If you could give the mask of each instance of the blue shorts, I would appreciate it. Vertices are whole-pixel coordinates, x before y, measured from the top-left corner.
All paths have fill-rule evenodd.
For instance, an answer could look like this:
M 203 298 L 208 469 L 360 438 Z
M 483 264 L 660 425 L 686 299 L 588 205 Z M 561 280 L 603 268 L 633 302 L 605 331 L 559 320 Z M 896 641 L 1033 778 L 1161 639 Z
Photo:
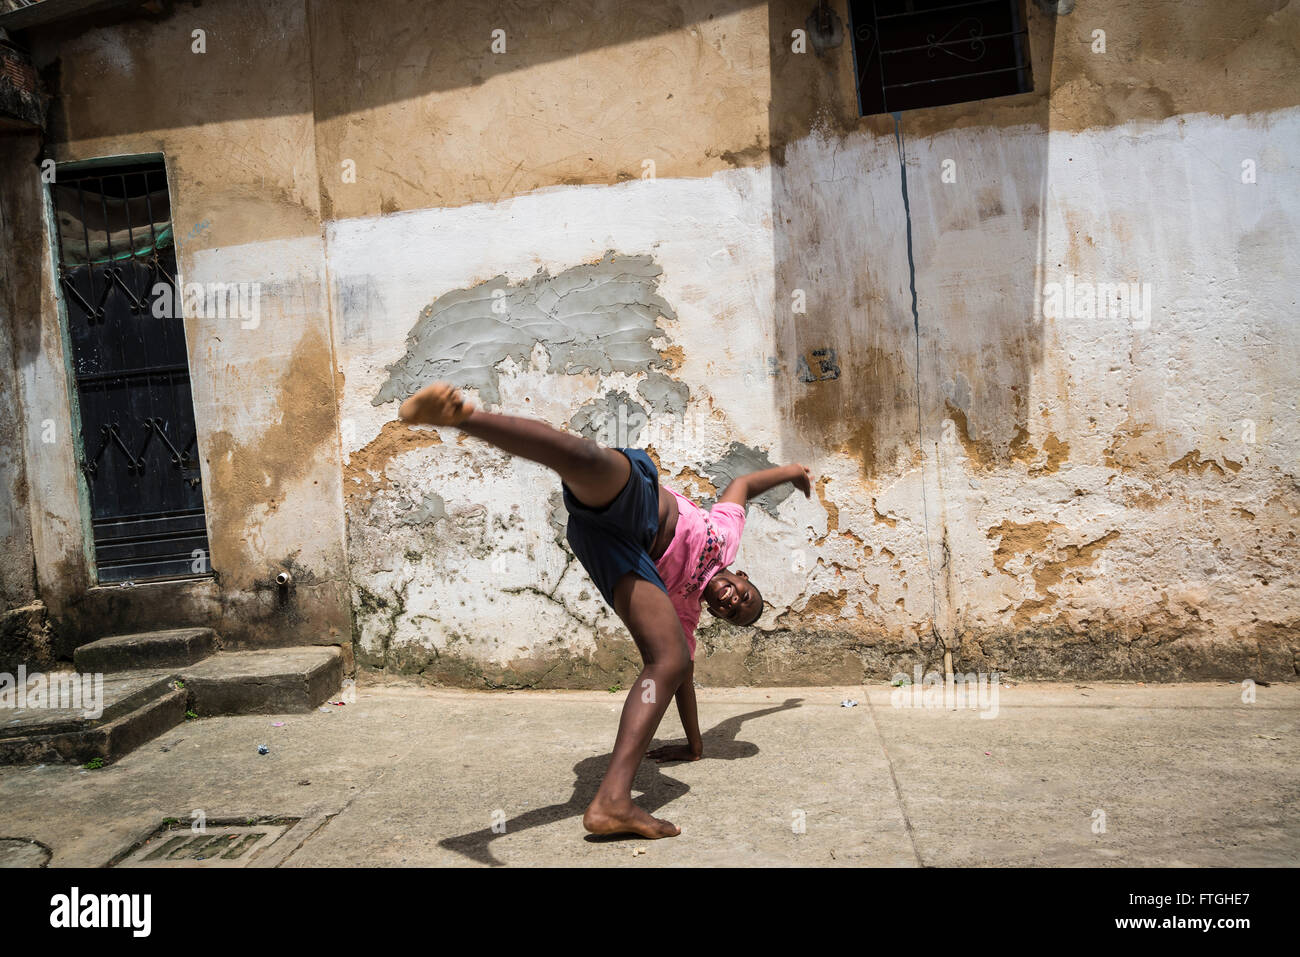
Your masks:
M 610 607 L 614 607 L 614 590 L 617 583 L 625 574 L 632 573 L 654 584 L 666 593 L 666 588 L 649 553 L 658 530 L 659 488 L 657 468 L 645 452 L 639 449 L 619 448 L 631 463 L 631 473 L 628 481 L 617 497 L 604 508 L 594 509 L 580 503 L 563 482 L 563 500 L 569 515 L 566 532 L 566 540 Z

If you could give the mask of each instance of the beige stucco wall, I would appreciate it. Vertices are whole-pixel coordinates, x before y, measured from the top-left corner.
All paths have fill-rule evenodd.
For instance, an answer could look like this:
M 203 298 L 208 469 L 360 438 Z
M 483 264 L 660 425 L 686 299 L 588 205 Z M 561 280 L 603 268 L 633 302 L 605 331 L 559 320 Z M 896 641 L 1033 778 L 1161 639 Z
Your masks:
M 15 335 L 15 318 L 34 312 L 40 297 L 31 285 L 7 281 L 0 284 L 0 391 L 0 434 L 7 438 L 0 447 L 0 668 L 28 661 L 33 669 L 48 667 L 55 659 L 43 604 L 39 600 L 36 580 L 31 507 L 33 491 L 29 482 L 29 427 L 40 436 L 48 423 L 48 416 L 30 422 L 19 400 L 19 370 L 22 360 Z M 10 149 L 0 153 L 0 207 L 5 213 L 5 226 L 16 234 L 24 231 L 32 237 L 27 243 L 16 241 L 7 246 L 14 253 L 41 249 L 41 223 L 36 202 L 23 203 L 23 193 L 38 197 L 34 183 L 22 190 L 23 165 L 31 162 L 36 150 L 35 135 L 10 138 Z
M 185 283 L 260 282 L 260 321 L 188 315 L 186 329 L 214 582 L 91 588 L 70 448 L 65 442 L 58 461 L 41 470 L 52 486 L 34 501 L 34 521 L 43 531 L 36 562 L 43 593 L 68 643 L 141 627 L 208 624 L 228 641 L 242 643 L 337 643 L 350 637 L 334 389 L 313 132 L 311 71 L 304 10 L 300 4 L 221 3 L 154 22 L 137 19 L 99 28 L 52 28 L 31 38 L 35 60 L 56 92 L 48 151 L 59 163 L 116 155 L 165 154 L 180 268 Z M 54 295 L 47 270 L 40 328 L 48 341 L 33 352 L 38 372 L 26 396 L 29 407 L 50 401 L 65 388 L 64 364 Z M 285 567 L 293 573 L 295 586 L 285 601 L 272 582 Z M 205 29 L 208 53 L 193 53 L 192 30 Z M 250 258 L 253 243 L 273 244 L 273 251 Z
M 811 10 L 795 4 L 691 3 L 642 9 L 613 3 L 464 5 L 222 0 L 163 19 L 39 32 L 32 43 L 57 96 L 51 150 L 59 160 L 158 151 L 167 155 L 178 235 L 212 224 L 179 247 L 186 279 L 261 282 L 267 293 L 258 330 L 187 320 L 217 585 L 187 599 L 186 615 L 221 615 L 246 641 L 355 639 L 360 661 L 460 683 L 610 684 L 632 668 L 634 649 L 561 543 L 550 476 L 453 437 L 394 426 L 395 389 L 433 372 L 475 383 L 480 399 L 577 428 L 624 408 L 675 488 L 707 497 L 738 462 L 802 460 L 818 474 L 817 495 L 754 505 L 740 559 L 772 605 L 757 631 L 710 625 L 700 634 L 704 682 L 855 680 L 955 654 L 957 666 L 1027 674 L 1293 676 L 1300 604 L 1287 569 L 1297 525 L 1295 402 L 1296 183 L 1298 18 L 1294 3 L 1083 3 L 1059 19 L 1030 6 L 1033 94 L 903 114 L 897 140 L 891 118 L 856 118 L 849 48 L 795 55 L 789 39 Z M 42 592 L 69 622 L 87 605 L 70 462 L 39 459 L 28 450 L 47 489 L 31 508 Z M 512 324 L 536 292 L 583 314 L 623 301 L 610 363 L 575 357 L 562 327 L 522 340 Z M 1044 311 L 1044 291 L 1066 282 L 1148 284 L 1150 320 L 1090 319 Z M 52 340 L 34 353 L 25 402 L 57 401 L 61 358 Z M 263 586 L 287 562 L 304 584 L 288 611 Z M 440 324 L 454 315 L 481 350 L 456 353 Z M 207 31 L 207 53 L 189 52 L 193 29 Z M 506 52 L 490 52 L 492 30 L 505 30 Z M 48 295 L 40 329 L 57 328 Z

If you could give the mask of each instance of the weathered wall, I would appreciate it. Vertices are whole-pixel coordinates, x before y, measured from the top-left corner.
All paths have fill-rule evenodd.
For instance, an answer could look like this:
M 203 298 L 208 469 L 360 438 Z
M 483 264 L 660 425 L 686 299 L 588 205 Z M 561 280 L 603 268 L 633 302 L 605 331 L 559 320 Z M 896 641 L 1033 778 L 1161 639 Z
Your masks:
M 405 0 L 375 0 L 363 5 L 335 2 L 309 3 L 315 57 L 319 160 L 326 213 L 338 219 L 497 200 L 556 185 L 609 185 L 642 177 L 644 160 L 653 160 L 659 177 L 696 177 L 743 164 L 765 164 L 769 73 L 765 6 L 748 0 L 693 0 L 649 5 L 590 0 L 559 4 L 534 0 L 465 4 L 439 0 L 414 7 Z M 337 171 L 346 159 L 356 163 L 358 181 L 343 186 Z M 491 52 L 493 30 L 505 31 L 505 53 Z
M 738 470 L 798 458 L 819 475 L 815 498 L 778 494 L 752 506 L 740 560 L 772 604 L 758 631 L 704 623 L 699 667 L 703 682 L 850 681 L 954 653 L 957 666 L 1043 675 L 1292 677 L 1300 602 L 1287 570 L 1297 526 L 1294 313 L 1299 116 L 1297 3 L 1121 2 L 1051 18 L 1030 3 L 1034 93 L 883 118 L 856 118 L 850 47 L 794 55 L 788 41 L 813 4 L 476 4 L 221 1 L 150 24 L 135 21 L 43 37 L 43 62 L 58 93 L 57 157 L 157 150 L 167 153 L 181 237 L 184 269 L 195 278 L 260 280 L 269 292 L 259 331 L 188 322 L 220 607 L 254 637 L 278 622 L 261 584 L 286 560 L 319 585 L 299 596 L 297 633 L 347 629 L 346 586 L 361 661 L 465 684 L 608 685 L 635 670 L 635 651 L 564 546 L 557 483 L 547 472 L 436 430 L 407 430 L 392 422 L 397 402 L 417 382 L 442 375 L 474 388 L 480 401 L 591 433 L 612 420 L 618 441 L 649 445 L 669 485 L 707 499 Z M 1059 314 L 1044 294 L 1066 283 L 1136 282 L 1150 289 L 1150 322 Z M 33 510 L 36 556 L 76 553 L 70 487 Z M 42 590 L 78 592 L 61 571 L 42 576 Z M 193 28 L 208 29 L 208 54 L 188 53 Z M 490 52 L 493 29 L 506 30 L 506 53 Z M 1107 53 L 1092 52 L 1095 29 L 1106 30 Z
M 899 132 L 908 175 L 911 239 L 893 120 L 856 118 L 848 49 L 796 57 L 784 39 L 808 12 L 791 4 L 729 10 L 706 21 L 675 7 L 658 36 L 625 22 L 616 47 L 601 47 L 610 20 L 502 22 L 520 56 L 492 58 L 475 32 L 442 40 L 432 28 L 403 34 L 400 79 L 335 79 L 322 87 L 322 170 L 354 157 L 365 183 L 324 186 L 337 219 L 328 233 L 343 391 L 350 556 L 362 659 L 455 682 L 592 684 L 627 676 L 630 646 L 561 543 L 552 478 L 442 435 L 396 427 L 391 410 L 414 381 L 443 375 L 479 389 L 480 400 L 582 429 L 623 409 L 677 488 L 707 496 L 731 442 L 773 460 L 804 459 L 821 477 L 815 504 L 792 497 L 754 509 L 740 559 L 773 604 L 759 632 L 705 626 L 704 681 L 847 680 L 955 652 L 958 665 L 1031 673 L 1160 677 L 1294 673 L 1297 600 L 1283 557 L 1295 535 L 1294 439 L 1283 438 L 1298 345 L 1288 323 L 1295 288 L 1279 265 L 1297 246 L 1287 145 L 1297 143 L 1296 91 L 1277 79 L 1296 64 L 1296 14 L 1284 3 L 1227 11 L 1212 4 L 1119 4 L 1057 20 L 1031 9 L 1034 94 L 905 114 Z M 572 328 L 533 322 L 530 294 L 572 320 L 591 306 L 546 291 L 587 284 L 611 260 L 658 266 L 656 283 L 626 287 L 638 358 L 599 369 L 573 360 Z M 1150 284 L 1151 323 L 1043 315 L 1044 288 L 1073 280 Z M 380 57 L 385 32 L 380 20 L 323 29 L 340 59 Z M 676 385 L 675 405 L 650 400 L 665 375 Z M 1244 158 L 1269 171 L 1252 186 L 1239 179 Z M 1107 30 L 1108 54 L 1092 52 L 1093 29 Z M 642 160 L 654 160 L 657 180 L 639 179 Z M 652 340 L 641 320 L 654 316 L 663 334 Z M 956 183 L 940 179 L 946 159 L 955 161 Z
M 410 432 L 391 422 L 396 403 L 411 381 L 443 374 L 475 383 L 480 399 L 575 428 L 608 415 L 607 395 L 626 411 L 626 444 L 649 444 L 665 475 L 703 496 L 737 442 L 754 448 L 775 446 L 779 435 L 762 355 L 771 354 L 769 310 L 770 244 L 762 173 L 742 170 L 706 177 L 541 192 L 504 203 L 333 223 L 329 267 L 335 286 L 339 349 L 346 384 L 343 407 L 350 551 L 364 659 L 466 679 L 497 662 L 524 681 L 548 672 L 551 683 L 602 681 L 631 650 L 618 624 L 563 543 L 559 483 L 545 470 L 433 432 Z M 787 519 L 751 517 L 751 540 L 798 533 L 789 516 L 824 525 L 819 507 L 789 498 Z
M 55 658 L 44 606 L 37 596 L 26 456 L 30 428 L 40 434 L 45 420 L 28 421 L 19 404 L 20 386 L 15 337 L 16 318 L 32 314 L 39 306 L 39 290 L 34 286 L 13 282 L 0 283 L 0 434 L 5 440 L 0 443 L 0 671 L 14 673 L 20 663 L 35 670 L 48 667 Z M 30 172 L 39 147 L 35 134 L 13 134 L 0 139 L 0 228 L 16 241 L 8 247 L 10 254 L 41 249 L 40 193 Z
M 258 321 L 187 314 L 186 331 L 213 570 L 212 581 L 90 588 L 73 464 L 62 460 L 41 470 L 52 486 L 37 499 L 34 518 L 43 530 L 36 557 L 42 593 L 55 617 L 63 650 L 107 633 L 146 627 L 207 623 L 231 643 L 337 643 L 350 637 L 332 354 L 313 129 L 310 48 L 303 4 L 266 4 L 249 1 L 177 9 L 167 18 L 41 30 L 28 39 L 54 98 L 48 153 L 61 162 L 122 154 L 163 153 L 167 163 L 180 270 L 186 283 L 259 283 Z M 33 349 L 40 371 L 24 395 L 30 409 L 52 400 L 66 386 L 53 291 L 44 265 L 46 296 L 41 311 L 42 346 Z M 284 597 L 273 581 L 282 568 L 292 571 L 295 586 Z M 206 31 L 206 53 L 193 52 L 193 30 Z
M 1276 80 L 1294 69 L 1300 32 L 1295 5 L 1124 4 L 1054 19 L 1030 9 L 1034 94 L 903 114 L 901 121 L 845 119 L 853 88 L 835 58 L 774 58 L 772 126 L 778 338 L 785 353 L 836 348 L 840 375 L 807 387 L 787 378 L 781 393 L 802 429 L 856 460 L 858 475 L 825 461 L 823 496 L 847 534 L 822 543 L 824 585 L 786 619 L 796 628 L 893 630 L 877 606 L 887 587 L 922 633 L 929 617 L 936 640 L 922 643 L 930 657 L 949 647 L 962 665 L 1043 674 L 1175 676 L 1294 673 L 1296 604 L 1281 558 L 1295 537 L 1295 454 L 1277 398 L 1296 382 L 1296 340 L 1288 318 L 1295 291 L 1273 254 L 1296 247 L 1295 210 L 1285 198 L 1296 173 L 1284 157 L 1296 142 L 1296 87 Z M 1087 283 L 1141 282 L 1152 290 L 1150 323 L 1044 315 L 1045 292 L 1071 278 Z M 1159 434 L 1160 452 L 1115 456 L 1133 432 Z M 816 308 L 796 316 L 788 309 L 789 290 L 811 286 Z M 1279 504 L 1261 524 L 1253 509 L 1235 511 L 1240 498 Z M 882 589 L 868 602 L 854 601 L 857 576 Z M 1262 363 L 1248 354 L 1262 341 L 1276 348 L 1276 361 Z M 890 540 L 920 523 L 922 548 Z M 1248 159 L 1269 176 L 1242 183 L 1242 161 Z M 893 505 L 850 512 L 865 493 Z M 1269 236 L 1268 254 L 1242 259 L 1263 234 Z M 849 228 L 828 229 L 837 209 L 848 211 Z M 1093 52 L 1095 30 L 1106 31 L 1106 52 Z

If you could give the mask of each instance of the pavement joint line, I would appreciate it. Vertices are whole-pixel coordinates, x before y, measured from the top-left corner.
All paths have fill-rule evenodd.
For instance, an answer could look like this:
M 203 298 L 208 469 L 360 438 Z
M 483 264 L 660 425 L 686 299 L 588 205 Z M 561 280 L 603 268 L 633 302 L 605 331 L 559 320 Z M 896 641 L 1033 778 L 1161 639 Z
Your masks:
M 925 864 L 918 846 L 915 833 L 907 811 L 892 759 L 890 755 L 869 694 L 865 696 L 868 710 L 879 741 L 882 752 L 887 762 L 897 801 L 918 867 L 924 868 Z

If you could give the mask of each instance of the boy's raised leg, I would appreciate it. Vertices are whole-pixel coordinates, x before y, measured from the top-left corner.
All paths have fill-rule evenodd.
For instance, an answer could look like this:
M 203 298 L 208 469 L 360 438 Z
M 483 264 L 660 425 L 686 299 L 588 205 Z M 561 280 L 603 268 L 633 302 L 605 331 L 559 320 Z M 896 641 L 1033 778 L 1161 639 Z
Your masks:
M 625 702 L 608 771 L 582 821 L 588 830 L 598 834 L 633 833 L 652 839 L 673 836 L 681 832 L 669 822 L 653 817 L 631 801 L 631 783 L 667 707 L 690 670 L 689 651 L 676 612 L 668 596 L 654 584 L 629 573 L 615 587 L 615 611 L 629 629 L 643 659 L 643 668 Z M 420 390 L 403 403 L 398 413 L 403 420 L 414 424 L 452 425 L 511 454 L 518 455 L 554 469 L 579 501 L 591 508 L 605 507 L 622 491 L 632 472 L 627 456 L 580 436 L 561 432 L 533 419 L 488 413 L 467 406 L 457 389 L 445 383 L 436 383 Z
M 626 455 L 578 435 L 559 431 L 539 421 L 523 417 L 488 413 L 466 405 L 459 390 L 449 384 L 440 382 L 424 387 L 402 403 L 398 414 L 404 421 L 415 424 L 452 425 L 511 454 L 529 459 L 555 470 L 580 503 L 593 508 L 601 508 L 613 501 L 627 483 L 631 467 Z

